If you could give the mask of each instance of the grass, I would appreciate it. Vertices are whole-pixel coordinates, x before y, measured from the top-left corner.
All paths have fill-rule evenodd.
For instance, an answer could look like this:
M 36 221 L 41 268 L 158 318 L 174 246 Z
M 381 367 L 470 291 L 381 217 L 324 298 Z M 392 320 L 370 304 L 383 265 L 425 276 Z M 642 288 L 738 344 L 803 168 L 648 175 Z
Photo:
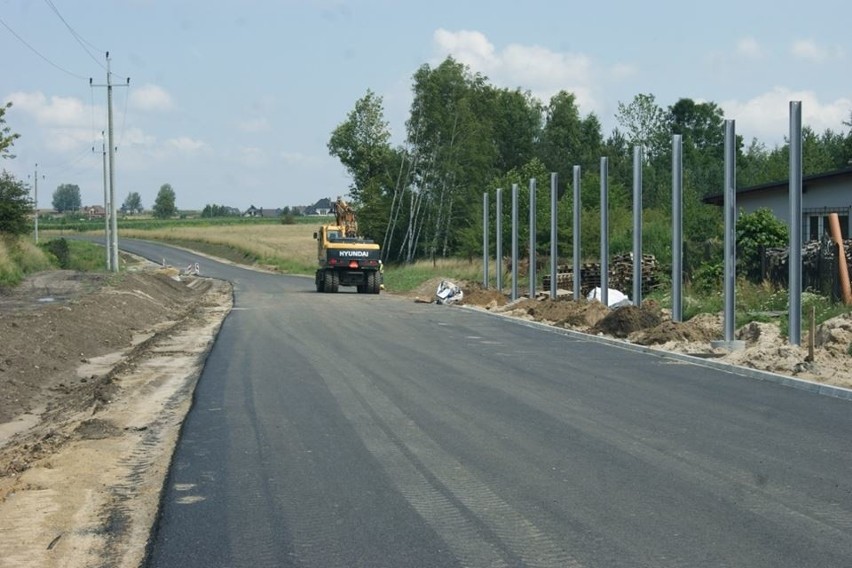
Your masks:
M 15 286 L 20 283 L 27 274 L 51 268 L 51 261 L 48 255 L 33 243 L 30 236 L 16 237 L 0 234 L 0 286 Z
M 482 261 L 470 261 L 459 259 L 439 259 L 434 262 L 430 261 L 419 261 L 413 264 L 396 266 L 389 266 L 385 268 L 384 279 L 386 289 L 398 292 L 407 292 L 416 288 L 424 282 L 437 276 L 445 277 L 449 279 L 482 281 Z
M 789 332 L 789 292 L 784 289 L 777 289 L 767 283 L 757 284 L 739 278 L 736 284 L 735 328 L 738 328 L 751 322 L 777 322 L 782 335 L 786 337 Z M 843 314 L 852 312 L 852 307 L 836 302 L 825 296 L 806 291 L 802 293 L 802 338 L 807 334 L 811 310 L 814 310 L 816 325 Z M 684 301 L 683 313 L 685 321 L 701 313 L 721 313 L 724 309 L 724 297 L 722 289 L 716 290 L 696 289 L 686 284 L 683 295 Z M 671 307 L 671 292 L 668 287 L 656 291 L 648 296 L 664 307 Z

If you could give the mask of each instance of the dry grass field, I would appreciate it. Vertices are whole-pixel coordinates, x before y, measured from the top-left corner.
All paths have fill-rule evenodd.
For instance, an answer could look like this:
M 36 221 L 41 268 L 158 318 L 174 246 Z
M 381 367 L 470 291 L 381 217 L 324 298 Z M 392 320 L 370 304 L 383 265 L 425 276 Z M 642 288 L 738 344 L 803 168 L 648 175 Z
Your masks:
M 240 251 L 257 260 L 258 264 L 268 264 L 289 272 L 312 272 L 316 263 L 316 242 L 312 236 L 318 225 L 308 224 L 251 224 L 247 225 L 174 226 L 157 229 L 119 229 L 120 236 L 128 238 L 150 239 L 184 243 L 191 242 L 226 247 Z

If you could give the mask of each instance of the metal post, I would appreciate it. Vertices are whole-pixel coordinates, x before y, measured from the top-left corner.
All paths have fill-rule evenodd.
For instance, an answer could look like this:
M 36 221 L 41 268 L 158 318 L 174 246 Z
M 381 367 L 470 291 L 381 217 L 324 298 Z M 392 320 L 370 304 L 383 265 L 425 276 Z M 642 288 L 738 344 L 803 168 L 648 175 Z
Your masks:
M 108 129 L 109 159 L 109 191 L 111 226 L 111 234 L 112 242 L 110 247 L 111 253 L 111 269 L 114 273 L 119 271 L 118 253 L 117 220 L 117 213 L 115 195 L 115 161 L 114 152 L 115 148 L 113 136 L 112 88 L 111 79 L 109 54 L 107 53 L 106 57 L 107 61 L 107 87 L 108 109 Z
M 641 146 L 634 146 L 633 157 L 633 278 L 633 304 L 636 306 L 641 306 L 642 300 L 642 168 L 643 152 Z
M 608 158 L 603 156 L 600 160 L 600 210 L 601 218 L 600 253 L 601 279 L 600 284 L 601 292 L 600 301 L 604 306 L 608 306 L 608 277 L 609 265 L 608 260 L 609 252 L 608 229 Z
M 789 107 L 790 120 L 789 127 L 790 152 L 789 165 L 789 200 L 790 204 L 789 263 L 789 340 L 791 345 L 801 345 L 801 337 L 802 248 L 802 175 L 802 101 L 791 101 Z
M 483 289 L 489 289 L 489 197 L 486 191 L 483 195 L 483 285 L 482 283 Z
M 683 202 L 682 196 L 683 188 L 682 149 L 682 135 L 673 135 L 672 146 L 672 321 L 681 323 L 683 319 L 682 310 L 683 256 L 683 236 L 682 232 Z
M 724 220 L 725 224 L 724 245 L 724 341 L 730 343 L 734 340 L 736 257 L 736 201 L 735 142 L 735 121 L 726 119 L 725 124 L 724 159 Z
M 557 296 L 557 284 L 558 232 L 557 227 L 558 177 L 557 172 L 551 172 L 551 236 L 550 259 L 550 298 L 554 300 Z
M 39 218 L 38 203 L 38 165 L 36 162 L 35 166 L 34 181 L 34 239 L 36 245 L 39 241 L 38 230 L 38 222 Z
M 106 142 L 104 138 L 102 141 L 102 156 L 104 184 L 104 206 L 105 230 L 106 270 L 113 271 L 112 262 L 111 243 L 112 243 L 110 223 L 111 223 L 111 209 L 109 197 L 108 172 L 107 163 Z M 102 131 L 102 139 L 104 134 Z
M 529 182 L 529 205 L 530 209 L 529 216 L 529 267 L 528 271 L 529 281 L 529 297 L 534 298 L 536 294 L 537 275 L 536 272 L 537 254 L 536 250 L 537 230 L 537 217 L 536 197 L 537 191 L 535 178 L 531 178 Z
M 518 272 L 519 250 L 519 226 L 518 217 L 519 213 L 518 208 L 518 184 L 512 184 L 512 259 L 511 263 L 512 269 L 512 280 L 511 299 L 515 301 L 518 297 Z
M 573 242 L 573 300 L 580 300 L 581 294 L 581 199 L 580 185 L 581 181 L 581 170 L 579 165 L 573 166 L 573 234 L 572 238 Z
M 497 291 L 503 293 L 503 262 L 502 239 L 502 189 L 497 187 L 496 194 L 496 253 L 495 266 Z

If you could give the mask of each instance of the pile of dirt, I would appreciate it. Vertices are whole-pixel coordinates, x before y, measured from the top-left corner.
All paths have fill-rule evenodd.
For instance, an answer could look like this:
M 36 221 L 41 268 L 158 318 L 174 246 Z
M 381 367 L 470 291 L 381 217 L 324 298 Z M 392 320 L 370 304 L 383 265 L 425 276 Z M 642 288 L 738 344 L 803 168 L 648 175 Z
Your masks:
M 191 288 L 162 272 L 126 273 L 116 276 L 68 271 L 52 271 L 38 274 L 14 290 L 0 297 L 0 424 L 9 422 L 21 414 L 49 410 L 55 402 L 79 391 L 89 391 L 85 396 L 95 396 L 96 385 L 89 381 L 89 377 L 77 378 L 74 371 L 79 365 L 93 358 L 130 346 L 136 337 L 152 332 L 155 324 L 176 318 L 199 299 L 207 287 Z
M 637 344 L 649 346 L 653 345 L 667 347 L 671 350 L 677 350 L 676 345 L 695 343 L 707 345 L 712 341 L 720 338 L 722 333 L 722 324 L 721 319 L 718 315 L 708 314 L 699 314 L 685 322 L 675 322 L 669 319 L 664 319 L 654 327 L 640 330 L 628 336 L 629 340 Z
M 626 338 L 632 333 L 658 326 L 662 323 L 661 313 L 656 306 L 644 304 L 640 307 L 629 305 L 619 307 L 613 310 L 595 326 L 595 331 L 619 338 Z
M 483 288 L 481 283 L 466 282 L 459 284 L 464 294 L 462 305 L 470 305 L 487 307 L 490 309 L 506 305 L 509 301 L 507 295 L 491 288 L 487 289 Z
M 191 401 L 192 393 L 205 355 L 233 301 L 229 283 L 179 274 L 141 261 L 135 271 L 117 275 L 54 271 L 37 274 L 17 288 L 0 294 L 0 548 L 4 565 L 15 566 L 135 566 L 140 564 L 178 432 Z
M 533 299 L 525 298 L 513 303 L 508 304 L 502 309 L 493 310 L 510 315 L 566 328 L 585 331 L 589 331 L 607 315 L 609 310 L 599 302 L 584 300 L 575 301 L 569 296 L 559 296 L 554 299 L 543 295 Z

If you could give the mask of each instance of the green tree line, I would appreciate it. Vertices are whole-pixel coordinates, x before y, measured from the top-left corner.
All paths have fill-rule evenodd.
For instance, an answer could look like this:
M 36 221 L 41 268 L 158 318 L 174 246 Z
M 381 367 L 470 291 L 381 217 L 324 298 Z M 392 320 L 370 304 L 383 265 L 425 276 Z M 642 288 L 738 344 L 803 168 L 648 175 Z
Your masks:
M 496 187 L 504 189 L 504 242 L 509 242 L 509 197 L 512 184 L 519 184 L 522 233 L 527 231 L 529 178 L 536 178 L 539 237 L 543 254 L 549 250 L 550 172 L 558 173 L 560 227 L 570 227 L 572 202 L 562 196 L 571 186 L 573 165 L 582 167 L 583 256 L 596 257 L 599 243 L 599 211 L 600 157 L 608 157 L 611 252 L 631 250 L 632 164 L 633 146 L 643 146 L 643 235 L 648 250 L 667 262 L 671 256 L 671 134 L 682 134 L 684 175 L 684 226 L 688 255 L 694 260 L 707 250 L 707 243 L 721 236 L 721 213 L 716 206 L 704 205 L 701 199 L 723 191 L 724 114 L 718 104 L 683 98 L 667 108 L 658 105 L 653 94 L 638 94 L 629 103 L 619 103 L 615 118 L 619 125 L 606 137 L 596 114 L 581 115 L 574 94 L 562 90 L 545 103 L 525 91 L 494 87 L 486 77 L 449 57 L 437 66 L 422 65 L 412 76 L 413 97 L 402 145 L 393 148 L 381 98 L 369 89 L 331 134 L 327 148 L 351 174 L 350 199 L 359 209 L 359 223 L 363 232 L 381 244 L 387 262 L 402 262 L 481 253 L 483 191 L 491 193 L 492 213 Z M 788 178 L 788 144 L 769 148 L 755 139 L 747 143 L 737 138 L 737 186 L 744 187 Z M 806 126 L 803 133 L 804 175 L 846 167 L 852 157 L 852 132 L 815 132 Z M 571 251 L 571 230 L 560 230 L 560 251 Z

